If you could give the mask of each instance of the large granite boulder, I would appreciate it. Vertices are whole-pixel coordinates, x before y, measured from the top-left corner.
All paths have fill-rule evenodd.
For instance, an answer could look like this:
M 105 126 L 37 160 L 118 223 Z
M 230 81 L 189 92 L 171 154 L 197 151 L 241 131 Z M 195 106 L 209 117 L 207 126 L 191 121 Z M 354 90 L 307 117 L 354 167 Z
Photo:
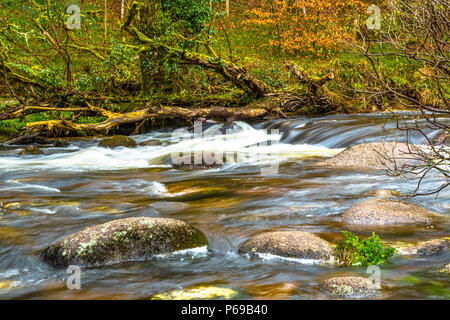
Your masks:
M 321 282 L 319 286 L 322 291 L 332 296 L 337 298 L 352 299 L 367 298 L 374 297 L 380 294 L 380 288 L 378 288 L 372 283 L 368 279 L 361 277 L 337 277 L 328 279 Z
M 238 251 L 240 254 L 270 254 L 285 257 L 303 259 L 324 260 L 328 261 L 332 258 L 333 250 L 331 246 L 328 242 L 313 234 L 307 232 L 297 231 L 282 231 L 280 232 L 271 232 L 259 234 L 251 238 L 242 244 Z
M 42 254 L 43 260 L 57 268 L 63 268 L 73 264 L 84 267 L 100 266 L 125 261 L 147 259 L 159 254 L 166 254 L 182 250 L 208 246 L 207 237 L 199 230 L 182 221 L 172 219 L 140 217 L 116 220 L 103 224 L 87 228 L 60 240 L 46 249 Z
M 317 163 L 318 166 L 323 166 L 335 168 L 373 169 L 396 170 L 400 170 L 404 169 L 408 166 L 413 166 L 419 164 L 419 159 L 414 154 L 414 148 L 418 148 L 418 146 L 410 145 L 405 143 L 391 142 L 377 142 L 375 143 L 367 143 L 353 146 L 345 150 L 333 157 L 324 161 Z
M 418 205 L 400 201 L 379 199 L 370 199 L 368 200 L 361 201 L 348 208 L 342 215 L 342 221 L 347 224 L 356 225 L 431 225 L 433 217 L 438 217 L 437 213 L 428 210 Z

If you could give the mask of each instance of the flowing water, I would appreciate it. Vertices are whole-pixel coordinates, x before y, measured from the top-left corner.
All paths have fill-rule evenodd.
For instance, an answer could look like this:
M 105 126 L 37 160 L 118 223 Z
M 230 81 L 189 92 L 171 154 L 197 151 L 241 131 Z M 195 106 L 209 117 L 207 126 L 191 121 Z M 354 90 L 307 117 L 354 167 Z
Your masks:
M 70 140 L 69 147 L 45 149 L 46 155 L 19 157 L 17 149 L 0 150 L 0 201 L 11 205 L 0 217 L 0 299 L 147 299 L 159 293 L 201 285 L 226 287 L 237 291 L 239 299 L 327 299 L 317 287 L 321 280 L 338 275 L 370 276 L 363 267 L 343 268 L 274 257 L 250 258 L 236 254 L 240 244 L 254 234 L 264 231 L 285 230 L 301 230 L 314 233 L 330 241 L 338 241 L 341 231 L 350 228 L 340 223 L 340 214 L 363 197 L 364 192 L 379 189 L 393 189 L 405 194 L 415 188 L 415 182 L 401 177 L 388 176 L 383 172 L 358 172 L 313 166 L 315 162 L 334 155 L 345 148 L 358 143 L 380 141 L 386 138 L 380 126 L 395 127 L 396 122 L 381 114 L 373 115 L 362 114 L 347 116 L 336 115 L 318 118 L 296 118 L 253 123 L 236 123 L 226 135 L 205 135 L 209 132 L 222 128 L 219 124 L 206 129 L 204 138 L 186 130 L 158 131 L 132 137 L 141 142 L 150 139 L 163 141 L 163 146 L 109 149 L 97 148 L 98 140 Z M 207 250 L 160 258 L 150 261 L 124 263 L 101 268 L 82 269 L 81 290 L 69 290 L 66 285 L 67 270 L 55 270 L 41 261 L 39 255 L 44 248 L 62 238 L 86 227 L 121 218 L 145 216 L 175 218 L 194 225 L 206 234 L 210 244 Z M 394 257 L 381 266 L 381 279 L 386 288 L 386 299 L 450 298 L 449 277 L 430 271 L 449 262 L 450 255 L 446 253 L 435 257 L 419 258 Z M 171 167 L 171 154 L 194 151 L 221 151 L 237 154 L 221 168 L 202 170 L 176 170 Z M 387 228 L 374 230 L 386 241 L 416 241 L 448 236 L 449 228 L 437 225 L 432 227 L 408 228 Z M 445 215 L 450 214 L 450 190 L 444 190 L 438 196 L 422 196 L 409 200 Z M 439 176 L 432 174 L 424 182 L 425 189 L 435 187 L 440 182 Z M 350 229 L 358 234 L 369 235 L 371 230 Z M 419 143 L 420 137 L 412 137 Z

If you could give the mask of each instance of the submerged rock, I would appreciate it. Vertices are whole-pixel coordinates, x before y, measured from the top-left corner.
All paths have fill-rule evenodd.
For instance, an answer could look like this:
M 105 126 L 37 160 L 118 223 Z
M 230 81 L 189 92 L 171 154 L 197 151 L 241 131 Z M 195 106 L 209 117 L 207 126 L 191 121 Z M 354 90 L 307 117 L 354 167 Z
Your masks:
M 114 148 L 121 147 L 134 148 L 138 145 L 137 144 L 135 140 L 129 137 L 118 135 L 110 137 L 101 140 L 98 146 L 100 147 L 107 148 Z
M 253 298 L 271 300 L 284 300 L 288 299 L 293 296 L 296 292 L 299 286 L 299 283 L 286 282 L 284 283 L 257 284 L 251 284 L 244 287 L 246 292 L 248 292 Z
M 326 166 L 336 168 L 349 168 L 372 169 L 379 169 L 400 170 L 408 165 L 413 165 L 418 163 L 417 157 L 411 154 L 414 150 L 415 146 L 404 143 L 392 142 L 378 142 L 374 143 L 367 143 L 353 146 L 333 157 L 324 161 L 318 163 L 319 166 Z
M 324 280 L 319 286 L 321 290 L 335 297 L 349 299 L 368 298 L 376 296 L 380 294 L 380 289 L 373 285 L 368 279 L 361 277 L 336 277 L 326 280 Z
M 344 223 L 356 225 L 428 225 L 432 223 L 432 218 L 439 215 L 418 205 L 400 201 L 376 199 L 369 199 L 356 203 L 348 209 L 342 214 L 342 220 Z
M 20 229 L 15 227 L 4 226 L 0 226 L 0 244 L 8 246 L 24 245 L 32 243 L 31 239 L 28 238 L 24 229 Z M 1 209 L 0 211 L 0 217 L 1 215 Z
M 449 263 L 445 265 L 439 268 L 438 268 L 437 272 L 441 273 L 450 274 L 450 263 Z
M 11 286 L 13 282 L 11 281 L 0 281 L 0 290 L 2 290 L 9 289 Z
M 85 267 L 98 266 L 137 259 L 146 259 L 158 254 L 166 254 L 177 251 L 207 246 L 208 242 L 206 237 L 202 232 L 182 221 L 172 219 L 140 217 L 116 220 L 100 225 L 88 228 L 62 239 L 46 249 L 42 254 L 43 260 L 55 267 L 62 268 L 72 265 L 76 265 Z
M 140 143 L 139 142 L 139 146 L 164 146 L 166 143 L 161 142 L 163 141 L 152 139 L 144 141 Z
M 431 240 L 419 242 L 415 244 L 402 244 L 400 243 L 394 246 L 396 248 L 396 252 L 402 255 L 420 256 L 421 257 L 441 254 L 450 248 L 450 237 L 446 237 L 444 238 Z
M 230 299 L 237 295 L 237 292 L 231 289 L 218 287 L 199 286 L 183 290 L 178 290 L 166 293 L 158 294 L 152 297 L 152 300 L 195 300 L 218 299 Z
M 51 139 L 43 137 L 37 137 L 35 140 L 36 143 L 43 144 L 51 145 L 52 146 L 62 148 L 66 147 L 70 144 L 66 141 L 61 139 Z
M 27 147 L 18 154 L 21 155 L 40 155 L 45 153 L 39 148 L 40 147 L 35 146 L 29 146 Z
M 326 241 L 315 235 L 307 232 L 297 231 L 284 231 L 280 232 L 271 232 L 259 234 L 251 238 L 242 244 L 238 251 L 240 254 L 253 254 L 262 253 L 291 258 L 322 260 L 331 260 L 333 251 L 331 245 Z
M 377 190 L 369 191 L 363 194 L 363 197 L 372 197 L 377 198 L 388 199 L 395 198 L 400 196 L 400 194 L 398 191 L 386 189 L 380 189 L 382 190 Z

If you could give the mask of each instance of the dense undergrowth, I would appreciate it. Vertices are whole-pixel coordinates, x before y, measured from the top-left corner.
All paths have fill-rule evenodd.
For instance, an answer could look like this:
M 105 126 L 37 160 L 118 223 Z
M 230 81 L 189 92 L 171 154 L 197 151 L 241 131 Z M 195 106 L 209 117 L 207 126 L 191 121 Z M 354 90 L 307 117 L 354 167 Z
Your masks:
M 70 15 L 66 13 L 67 3 L 46 0 L 22 1 L 0 0 L 2 13 L 0 33 L 2 77 L 0 81 L 2 96 L 0 111 L 31 101 L 35 102 L 50 97 L 52 105 L 64 107 L 83 104 L 84 100 L 95 97 L 94 102 L 106 110 L 124 112 L 148 105 L 180 105 L 194 108 L 215 106 L 236 107 L 249 105 L 255 98 L 215 71 L 155 52 L 143 53 L 141 44 L 122 29 L 123 23 L 115 6 L 111 4 L 105 26 L 103 1 L 73 1 L 81 7 L 81 29 L 68 30 L 65 23 Z M 172 0 L 165 1 L 164 10 L 155 22 L 139 22 L 138 26 L 147 23 L 148 33 L 159 43 L 207 55 L 215 61 L 226 61 L 246 68 L 249 73 L 275 90 L 300 94 L 308 93 L 308 83 L 301 83 L 287 71 L 283 61 L 291 60 L 313 79 L 333 75 L 319 93 L 333 103 L 333 108 L 322 109 L 314 104 L 304 105 L 299 113 L 314 114 L 336 112 L 354 113 L 379 111 L 400 108 L 400 104 L 386 95 L 374 94 L 372 89 L 378 85 L 373 66 L 366 56 L 353 52 L 355 48 L 348 44 L 348 36 L 356 42 L 361 41 L 360 33 L 370 31 L 361 29 L 369 15 L 365 11 L 369 3 L 349 0 L 333 12 L 333 3 L 321 0 L 318 8 L 308 5 L 287 7 L 282 5 L 283 1 L 274 1 L 272 7 L 262 6 L 258 1 L 238 2 L 232 6 L 230 15 L 225 15 L 221 3 L 214 3 L 213 10 L 208 7 L 209 1 Z M 417 71 L 418 67 L 405 58 L 390 55 L 377 57 L 375 69 L 383 73 L 393 86 L 417 91 L 430 102 L 434 100 L 432 82 Z M 28 122 L 56 119 L 74 120 L 78 123 L 102 121 L 102 117 L 73 112 L 42 112 L 0 122 L 0 137 L 16 132 Z M 369 49 L 374 53 L 391 50 L 390 44 L 380 44 Z M 305 26 L 295 27 L 296 13 L 300 16 Z M 309 12 L 326 20 L 320 22 L 310 18 Z M 151 85 L 144 81 L 146 72 L 150 73 Z M 142 54 L 149 54 L 150 58 L 142 60 Z M 289 24 L 279 22 L 283 16 Z M 153 65 L 142 65 L 144 60 Z M 385 1 L 378 1 L 381 7 Z M 302 46 L 294 44 L 305 42 Z

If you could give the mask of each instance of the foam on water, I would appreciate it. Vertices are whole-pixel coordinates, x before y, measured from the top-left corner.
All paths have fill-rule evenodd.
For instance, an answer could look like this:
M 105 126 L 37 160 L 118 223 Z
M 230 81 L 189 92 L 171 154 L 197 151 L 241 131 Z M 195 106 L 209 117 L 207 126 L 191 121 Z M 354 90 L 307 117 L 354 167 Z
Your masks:
M 260 258 L 264 260 L 281 260 L 286 261 L 293 262 L 306 265 L 329 264 L 332 263 L 332 260 L 329 261 L 312 259 L 296 258 L 285 257 L 271 254 L 267 253 L 256 253 L 256 255 Z
M 202 246 L 204 247 L 200 247 L 182 250 L 176 251 L 170 254 L 173 256 L 180 255 L 205 256 L 208 252 L 208 247 L 206 246 Z
M 59 189 L 37 184 L 31 184 L 23 183 L 17 180 L 7 180 L 6 182 L 5 180 L 6 186 L 6 188 L 0 188 L 0 192 L 5 191 L 14 191 L 12 190 L 19 192 L 34 192 L 36 191 L 50 193 L 58 193 L 62 192 Z
M 155 146 L 138 147 L 133 149 L 125 148 L 108 149 L 92 146 L 73 152 L 25 157 L 11 156 L 0 156 L 0 171 L 6 172 L 17 171 L 27 171 L 50 170 L 78 172 L 83 171 L 134 169 L 156 167 L 171 167 L 171 159 L 174 155 L 180 157 L 197 152 L 208 153 L 222 153 L 227 155 L 227 163 L 248 164 L 254 164 L 258 165 L 273 162 L 283 162 L 293 158 L 302 158 L 314 156 L 331 157 L 343 149 L 331 149 L 317 145 L 302 144 L 296 145 L 280 143 L 281 135 L 268 133 L 264 130 L 258 130 L 243 122 L 236 122 L 234 132 L 227 134 L 218 134 L 221 125 L 216 125 L 204 131 L 203 136 L 183 130 L 174 131 L 171 139 L 174 143 L 165 147 Z M 141 136 L 139 136 L 139 140 L 143 140 Z
M 186 256 L 195 257 L 193 258 L 203 257 L 207 255 L 208 253 L 208 249 L 207 245 L 202 247 L 193 248 L 182 250 L 180 250 L 172 252 L 165 254 L 157 254 L 152 256 L 152 258 L 161 259 L 166 259 L 171 257 Z M 148 259 L 146 258 L 139 258 L 135 259 L 127 260 L 128 261 L 145 261 Z M 121 262 L 115 262 L 111 264 L 116 264 Z

